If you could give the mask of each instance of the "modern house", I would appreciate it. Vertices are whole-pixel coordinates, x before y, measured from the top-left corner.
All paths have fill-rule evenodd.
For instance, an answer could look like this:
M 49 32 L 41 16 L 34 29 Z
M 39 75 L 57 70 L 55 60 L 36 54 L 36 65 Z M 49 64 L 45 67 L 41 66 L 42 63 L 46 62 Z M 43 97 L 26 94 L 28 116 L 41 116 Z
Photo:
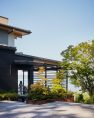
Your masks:
M 22 53 L 18 53 L 14 43 L 15 39 L 20 38 L 21 38 L 25 35 L 32 33 L 31 31 L 27 30 L 12 26 L 8 25 L 8 18 L 7 18 L 0 16 L 0 90 L 4 90 L 8 91 L 12 90 L 18 92 L 18 88 L 19 80 L 18 82 L 19 74 L 19 70 L 23 73 L 22 78 L 22 82 L 24 87 L 25 81 L 25 73 L 26 71 L 27 79 L 28 86 L 34 83 L 34 72 L 37 72 L 40 66 L 42 66 L 46 69 L 45 70 L 44 76 L 47 77 L 47 71 L 53 71 L 57 72 L 60 67 L 58 65 L 59 61 L 43 58 L 34 56 L 26 55 Z

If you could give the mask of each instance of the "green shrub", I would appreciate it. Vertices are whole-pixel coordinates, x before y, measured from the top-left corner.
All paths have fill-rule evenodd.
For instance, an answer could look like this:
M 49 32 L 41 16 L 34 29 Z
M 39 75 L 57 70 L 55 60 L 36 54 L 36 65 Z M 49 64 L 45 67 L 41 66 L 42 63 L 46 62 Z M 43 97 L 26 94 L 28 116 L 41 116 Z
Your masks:
M 54 85 L 51 90 L 51 91 L 55 93 L 61 94 L 66 91 L 65 90 L 61 85 L 60 85 Z
M 56 98 L 62 98 L 63 94 L 64 96 L 65 90 L 61 85 L 54 85 L 51 90 L 51 92 L 55 99 Z
M 37 100 L 42 100 L 46 99 L 49 93 L 48 88 L 44 86 L 39 82 L 36 83 L 31 85 L 28 97 L 28 99 L 36 101 Z
M 84 102 L 83 95 L 82 93 L 75 93 L 74 96 L 74 101 L 80 103 Z
M 79 92 L 81 93 L 78 92 L 74 94 L 74 101 L 77 102 L 89 104 L 93 103 L 91 101 L 91 99 L 88 93 L 86 92 L 83 93 Z
M 59 80 L 54 79 L 56 80 L 53 82 L 55 82 L 52 88 L 51 89 L 50 91 L 49 88 L 45 87 L 44 85 L 39 82 L 36 83 L 31 85 L 30 88 L 30 90 L 28 95 L 28 99 L 30 100 L 37 101 L 41 100 L 56 99 L 60 99 L 64 100 L 68 98 L 69 98 L 69 99 L 73 97 L 73 93 L 71 92 L 66 92 L 64 88 L 59 84 Z
M 89 94 L 86 92 L 84 93 L 83 94 L 84 103 L 89 104 L 91 103 L 91 100 Z
M 31 85 L 30 88 L 28 96 L 28 100 L 36 101 L 45 100 L 50 100 L 55 99 L 53 100 L 60 99 L 64 100 L 68 98 L 69 99 L 71 99 L 73 97 L 73 93 L 71 92 L 66 92 L 66 91 L 62 86 L 60 83 L 61 83 L 61 80 L 56 78 L 56 79 L 53 80 L 53 85 L 51 89 L 49 91 L 49 88 L 44 86 L 44 84 L 40 81 L 39 81 L 36 83 Z
M 18 100 L 19 95 L 16 93 L 0 93 L 0 100 L 10 100 L 14 101 Z
M 53 79 L 52 81 L 53 87 L 52 85 L 51 91 L 54 96 L 54 97 L 59 98 L 57 97 L 62 97 L 62 95 L 66 92 L 64 88 L 63 88 L 61 84 L 62 80 L 57 78 Z

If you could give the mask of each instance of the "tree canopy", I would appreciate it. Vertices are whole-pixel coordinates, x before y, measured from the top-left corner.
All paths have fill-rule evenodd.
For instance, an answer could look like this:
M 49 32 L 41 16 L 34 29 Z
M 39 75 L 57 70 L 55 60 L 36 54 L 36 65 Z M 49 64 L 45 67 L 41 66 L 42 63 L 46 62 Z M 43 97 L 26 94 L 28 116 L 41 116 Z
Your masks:
M 61 55 L 63 56 L 62 64 L 61 64 L 63 68 L 63 71 L 64 69 L 66 73 L 67 71 L 69 75 L 72 83 L 77 86 L 80 86 L 82 90 L 83 91 L 87 91 L 91 97 L 94 93 L 94 39 L 93 41 L 89 42 L 91 41 L 87 42 L 83 42 L 79 44 L 76 46 L 69 46 L 66 50 L 62 51 Z

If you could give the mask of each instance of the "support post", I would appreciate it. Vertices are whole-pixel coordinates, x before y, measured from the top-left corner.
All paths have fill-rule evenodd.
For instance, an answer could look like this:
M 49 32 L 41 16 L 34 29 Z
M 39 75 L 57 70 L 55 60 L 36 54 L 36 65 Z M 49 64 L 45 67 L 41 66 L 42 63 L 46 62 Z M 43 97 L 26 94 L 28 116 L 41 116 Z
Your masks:
M 47 74 L 46 65 L 45 68 L 45 78 L 47 78 Z M 47 80 L 45 80 L 45 88 L 47 85 Z
M 68 93 L 68 71 L 66 74 L 66 90 Z
M 23 71 L 23 88 L 24 86 L 24 69 Z
M 34 78 L 34 74 L 33 73 L 34 69 L 33 68 L 35 67 L 32 66 L 28 71 L 28 88 L 30 88 L 30 85 L 33 84 Z

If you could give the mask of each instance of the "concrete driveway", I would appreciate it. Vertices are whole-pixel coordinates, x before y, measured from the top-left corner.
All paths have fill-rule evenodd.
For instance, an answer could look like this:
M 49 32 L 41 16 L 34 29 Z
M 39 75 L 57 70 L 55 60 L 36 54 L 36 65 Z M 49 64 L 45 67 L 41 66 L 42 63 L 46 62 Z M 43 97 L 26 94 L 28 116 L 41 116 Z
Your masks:
M 94 118 L 94 105 L 81 104 L 75 103 L 58 102 L 55 102 L 41 105 L 37 105 L 27 104 L 19 102 L 6 101 L 2 101 L 1 103 L 0 101 L 0 118 Z

